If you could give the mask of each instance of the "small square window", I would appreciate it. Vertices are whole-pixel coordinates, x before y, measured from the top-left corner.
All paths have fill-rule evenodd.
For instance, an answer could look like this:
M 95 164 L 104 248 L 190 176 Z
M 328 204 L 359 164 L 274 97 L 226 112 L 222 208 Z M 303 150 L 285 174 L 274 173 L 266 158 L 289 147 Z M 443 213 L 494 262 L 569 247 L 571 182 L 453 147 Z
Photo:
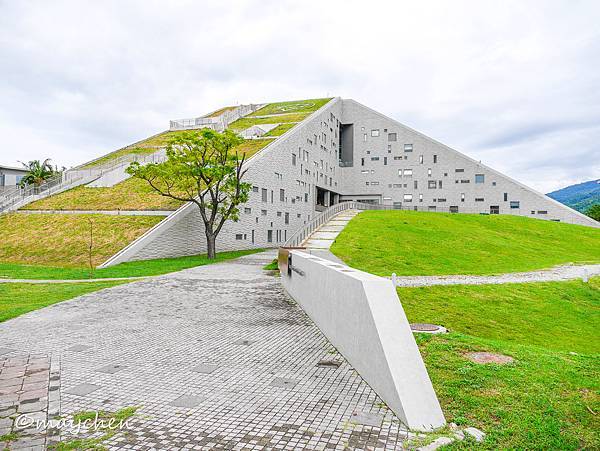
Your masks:
M 475 177 L 475 183 L 477 184 L 481 184 L 485 182 L 485 175 L 483 174 L 476 174 Z
M 520 208 L 520 202 L 518 201 L 510 201 L 510 205 L 509 203 L 511 209 L 516 209 Z
M 413 144 L 404 144 L 404 152 L 412 152 L 413 150 Z
M 371 136 L 374 137 L 379 137 L 380 133 L 379 129 L 372 129 L 371 132 Z
M 393 142 L 397 141 L 397 133 L 389 133 L 388 136 L 388 141 Z

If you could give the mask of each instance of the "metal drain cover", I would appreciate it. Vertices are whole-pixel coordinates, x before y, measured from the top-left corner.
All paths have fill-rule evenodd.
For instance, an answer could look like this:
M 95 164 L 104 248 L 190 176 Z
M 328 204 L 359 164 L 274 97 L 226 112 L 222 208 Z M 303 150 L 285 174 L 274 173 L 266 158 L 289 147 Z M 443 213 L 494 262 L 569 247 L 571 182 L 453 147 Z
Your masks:
M 412 332 L 428 333 L 435 334 L 442 333 L 446 333 L 447 329 L 442 326 L 433 324 L 423 323 L 412 323 L 410 325 Z
M 342 362 L 334 360 L 330 360 L 325 359 L 321 360 L 317 363 L 317 367 L 332 368 L 337 368 L 340 366 Z

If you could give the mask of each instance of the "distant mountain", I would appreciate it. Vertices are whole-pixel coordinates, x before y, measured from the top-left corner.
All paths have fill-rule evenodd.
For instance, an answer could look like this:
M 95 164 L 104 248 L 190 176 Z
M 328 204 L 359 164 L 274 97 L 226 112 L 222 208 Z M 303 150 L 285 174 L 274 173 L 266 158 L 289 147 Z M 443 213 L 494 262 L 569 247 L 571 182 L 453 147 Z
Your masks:
M 581 212 L 585 212 L 588 208 L 594 204 L 600 204 L 600 179 L 598 179 L 578 184 L 569 186 L 547 194 L 550 197 L 572 208 Z

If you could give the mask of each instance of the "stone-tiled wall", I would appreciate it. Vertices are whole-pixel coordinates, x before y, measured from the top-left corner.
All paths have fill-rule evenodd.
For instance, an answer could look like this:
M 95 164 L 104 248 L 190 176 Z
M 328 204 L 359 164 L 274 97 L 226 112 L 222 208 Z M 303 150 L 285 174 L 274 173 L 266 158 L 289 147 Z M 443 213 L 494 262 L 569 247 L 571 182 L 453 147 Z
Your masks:
M 499 214 L 510 214 L 542 219 L 558 220 L 569 223 L 598 226 L 597 222 L 557 202 L 438 142 L 352 100 L 343 100 L 342 123 L 354 123 L 354 159 L 352 167 L 342 167 L 342 191 L 347 199 L 375 199 L 381 203 L 392 205 L 401 203 L 403 208 L 416 208 L 423 210 L 449 211 L 451 206 L 458 207 L 458 212 L 473 213 L 490 213 L 490 206 L 497 206 Z M 476 183 L 476 174 L 483 175 L 484 183 Z M 412 152 L 405 151 L 405 145 L 412 145 Z M 511 202 L 518 202 L 519 208 L 511 208 Z M 404 169 L 412 170 L 412 175 L 404 175 Z M 404 195 L 412 195 L 412 201 L 405 200 Z M 435 188 L 429 188 L 429 181 L 435 182 Z
M 296 127 L 262 150 L 250 160 L 245 180 L 253 185 L 249 201 L 242 207 L 239 222 L 227 222 L 218 237 L 217 251 L 280 246 L 296 230 L 315 217 L 315 199 L 317 186 L 336 192 L 341 188 L 340 169 L 337 162 L 337 152 L 339 144 L 339 123 L 342 101 L 335 98 Z M 196 205 L 187 205 L 149 231 L 110 260 L 110 265 L 126 261 L 199 254 L 206 251 L 206 241 L 201 217 Z M 267 201 L 262 200 L 263 189 L 267 189 Z M 268 240 L 268 230 L 272 230 L 272 241 Z M 280 189 L 284 189 L 284 199 L 280 198 Z M 289 224 L 285 222 L 286 212 L 289 217 Z
M 465 213 L 490 213 L 490 206 L 498 207 L 499 214 L 512 214 L 598 227 L 598 223 L 442 144 L 354 101 L 335 98 L 300 124 L 263 149 L 250 160 L 246 180 L 254 186 L 249 202 L 242 208 L 240 222 L 227 222 L 218 238 L 217 250 L 228 250 L 271 247 L 281 245 L 296 230 L 316 216 L 316 186 L 342 195 L 341 199 L 372 200 L 380 203 L 424 210 L 449 211 L 452 206 Z M 205 252 L 206 244 L 202 221 L 196 205 L 186 205 L 109 260 L 108 265 L 125 261 L 188 255 Z M 341 124 L 353 124 L 353 166 L 339 167 L 338 156 L 340 141 L 339 130 Z M 483 183 L 476 183 L 476 175 L 483 175 Z M 263 188 L 267 191 L 266 203 L 262 198 Z M 412 146 L 412 152 L 404 151 L 407 144 Z M 280 200 L 280 189 L 284 189 L 284 199 Z M 518 208 L 511 208 L 511 202 L 518 202 Z M 406 175 L 405 169 L 412 170 L 412 175 Z M 289 216 L 289 224 L 285 222 L 286 212 Z M 412 200 L 408 200 L 404 195 L 412 195 Z M 271 230 L 272 240 L 267 239 Z

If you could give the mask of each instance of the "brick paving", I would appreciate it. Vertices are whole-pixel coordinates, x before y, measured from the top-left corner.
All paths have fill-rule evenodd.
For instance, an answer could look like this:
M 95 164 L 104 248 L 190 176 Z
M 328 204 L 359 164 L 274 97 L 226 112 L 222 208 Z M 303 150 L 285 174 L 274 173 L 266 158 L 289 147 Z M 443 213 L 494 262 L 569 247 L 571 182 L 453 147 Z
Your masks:
M 268 252 L 107 289 L 39 310 L 0 324 L 0 415 L 4 432 L 29 395 L 39 416 L 69 415 L 77 412 L 95 410 L 113 411 L 130 406 L 140 407 L 127 428 L 103 443 L 108 449 L 400 449 L 409 435 L 398 420 L 304 314 L 284 292 L 277 278 L 261 269 L 275 254 Z M 23 431 L 20 441 L 8 443 L 8 449 L 17 449 L 29 440 L 56 439 L 45 431 Z M 63 430 L 59 439 L 65 441 L 82 436 Z M 45 444 L 32 442 L 30 449 L 44 449 Z

